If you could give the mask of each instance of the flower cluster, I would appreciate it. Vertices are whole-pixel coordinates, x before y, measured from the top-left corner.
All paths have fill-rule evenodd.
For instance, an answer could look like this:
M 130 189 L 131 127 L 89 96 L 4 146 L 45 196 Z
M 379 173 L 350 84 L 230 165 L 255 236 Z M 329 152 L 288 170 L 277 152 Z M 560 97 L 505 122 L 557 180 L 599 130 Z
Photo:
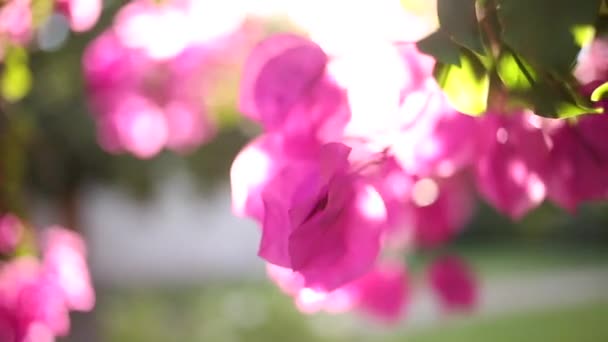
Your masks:
M 83 59 L 83 67 L 91 108 L 96 117 L 99 144 L 106 150 L 113 153 L 127 152 L 141 158 L 151 158 L 165 148 L 180 152 L 192 150 L 212 138 L 216 130 L 214 119 L 207 110 L 205 95 L 212 89 L 218 66 L 238 60 L 255 36 L 256 29 L 241 17 L 228 18 L 222 17 L 215 18 L 223 26 L 199 24 L 212 15 L 222 15 L 206 1 L 170 1 L 161 3 L 150 0 L 137 0 L 128 3 L 116 14 L 113 24 L 88 46 Z
M 366 52 L 331 55 L 310 39 L 292 34 L 279 34 L 265 40 L 254 49 L 246 63 L 241 85 L 240 108 L 245 115 L 261 124 L 266 132 L 246 146 L 235 159 L 231 172 L 234 213 L 255 219 L 263 226 L 259 255 L 269 263 L 269 274 L 285 291 L 293 296 L 303 311 L 327 310 L 334 311 L 357 308 L 390 321 L 399 317 L 408 300 L 409 288 L 405 266 L 400 262 L 383 257 L 384 252 L 392 249 L 405 250 L 411 245 L 436 246 L 450 239 L 470 218 L 474 208 L 472 195 L 463 169 L 471 164 L 478 153 L 477 135 L 478 121 L 452 110 L 432 76 L 433 60 L 419 52 L 413 44 L 385 44 Z M 459 303 L 466 309 L 475 303 L 473 295 Z M 456 269 L 467 280 L 463 286 L 473 286 L 472 276 Z M 436 272 L 453 272 L 451 267 Z
M 69 311 L 89 311 L 94 307 L 95 299 L 85 258 L 86 254 L 84 242 L 77 234 L 58 226 L 48 228 L 43 232 L 41 246 L 43 259 L 39 260 L 31 256 L 18 256 L 0 261 L 0 342 L 54 341 L 55 336 L 65 336 L 70 329 Z M 0 225 L 0 243 L 2 255 L 7 256 L 13 255 L 18 239 L 24 228 L 21 222 L 14 216 L 8 214 L 2 217 Z
M 386 256 L 418 247 L 437 247 L 455 237 L 471 218 L 475 208 L 474 189 L 497 210 L 517 220 L 547 199 L 572 212 L 580 203 L 608 198 L 608 184 L 601 175 L 605 173 L 608 150 L 603 137 L 608 121 L 604 115 L 583 115 L 576 123 L 542 118 L 526 111 L 486 113 L 482 118 L 471 117 L 454 110 L 433 77 L 434 60 L 418 51 L 414 44 L 376 41 L 372 47 L 328 51 L 315 41 L 304 36 L 282 33 L 268 38 L 255 47 L 247 60 L 241 83 L 240 110 L 263 127 L 264 134 L 245 146 L 233 162 L 231 173 L 233 209 L 236 214 L 256 220 L 262 226 L 259 256 L 268 262 L 269 275 L 306 313 L 323 309 L 333 312 L 356 308 L 389 320 L 397 318 L 408 301 L 409 288 L 405 266 Z M 463 261 L 453 256 L 444 256 L 437 259 L 430 267 L 427 280 L 446 310 L 469 309 L 478 302 L 474 276 Z M 585 66 L 588 75 L 593 66 Z

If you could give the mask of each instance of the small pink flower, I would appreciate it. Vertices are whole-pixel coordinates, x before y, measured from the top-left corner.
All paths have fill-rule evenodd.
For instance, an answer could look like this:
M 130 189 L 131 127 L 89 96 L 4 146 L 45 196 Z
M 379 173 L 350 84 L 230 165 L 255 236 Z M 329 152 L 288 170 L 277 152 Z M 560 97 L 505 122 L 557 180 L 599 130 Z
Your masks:
M 136 0 L 128 3 L 116 14 L 114 22 L 114 29 L 122 44 L 128 48 L 138 50 L 153 60 L 168 60 L 178 55 L 191 43 L 187 23 L 187 8 L 180 3 L 170 2 L 159 3 L 149 0 Z
M 68 19 L 71 29 L 76 32 L 82 32 L 91 29 L 95 24 L 101 15 L 103 2 L 102 0 L 57 0 L 56 5 L 59 12 L 64 14 Z
M 581 50 L 574 73 L 578 80 L 584 84 L 595 81 L 608 79 L 608 40 L 604 37 L 595 39 Z
M 373 271 L 372 271 L 350 285 L 349 286 L 351 292 L 356 293 L 357 301 L 357 308 L 373 316 L 389 323 L 393 323 L 399 320 L 402 316 L 404 308 L 408 305 L 410 296 L 409 281 L 406 273 L 402 266 L 391 264 L 378 265 Z
M 408 277 L 402 266 L 395 264 L 381 264 L 358 279 L 332 291 L 328 292 L 305 287 L 303 278 L 300 274 L 289 269 L 274 265 L 268 263 L 267 268 L 269 277 L 286 293 L 293 297 L 299 310 L 305 313 L 314 313 L 320 311 L 325 311 L 331 313 L 340 313 L 352 310 L 357 310 L 388 323 L 394 323 L 401 317 L 404 308 L 408 305 L 410 293 Z
M 10 42 L 19 45 L 26 45 L 31 40 L 33 32 L 31 6 L 30 0 L 9 0 L 0 6 L 0 41 L 4 40 L 5 37 Z
M 66 335 L 69 329 L 69 318 L 60 289 L 55 283 L 46 281 L 42 274 L 42 268 L 36 260 L 25 257 L 21 257 L 6 264 L 0 265 L 0 325 L 8 326 L 9 331 L 4 333 L 13 338 L 11 342 L 23 342 L 30 341 L 28 338 L 45 332 L 45 336 Z
M 428 247 L 436 246 L 448 241 L 464 228 L 473 215 L 475 207 L 475 201 L 469 183 L 459 176 L 445 180 L 426 178 L 420 178 L 414 183 L 410 199 L 410 223 L 414 231 L 414 237 L 417 244 Z
M 115 153 L 128 152 L 140 158 L 152 158 L 165 148 L 180 152 L 188 152 L 208 141 L 216 132 L 213 121 L 209 118 L 201 93 L 205 87 L 205 76 L 208 53 L 200 47 L 194 47 L 169 61 L 161 62 L 150 59 L 140 52 L 122 45 L 115 33 L 111 30 L 105 32 L 92 43 L 85 52 L 83 64 L 90 104 L 97 120 L 98 141 L 105 150 Z M 198 63 L 191 63 L 195 58 Z
M 105 131 L 101 131 L 101 138 L 116 137 L 118 141 L 112 141 L 110 142 L 102 140 L 102 146 L 106 146 L 106 144 L 117 145 L 136 156 L 143 159 L 151 158 L 160 152 L 166 144 L 168 137 L 168 129 L 165 115 L 162 109 L 154 103 L 141 96 L 134 95 L 130 97 L 126 93 L 125 96 L 116 106 L 111 112 L 107 113 L 104 119 L 108 121 L 108 129 L 112 130 L 111 132 Z
M 94 302 L 94 294 L 91 286 L 85 258 L 85 244 L 77 234 L 59 227 L 51 227 L 45 231 L 43 247 L 44 260 L 42 264 L 32 257 L 21 256 L 5 263 L 0 263 L 0 342 L 52 342 L 56 336 L 66 336 L 70 328 L 69 310 L 87 311 L 92 309 Z
M 19 219 L 19 218 L 10 213 L 4 215 L 0 217 L 0 254 L 7 254 L 12 253 L 18 244 L 21 237 L 22 231 L 22 224 Z
M 394 148 L 396 157 L 404 169 L 420 176 L 429 176 L 450 177 L 466 167 L 474 163 L 479 153 L 479 122 L 475 118 L 458 112 L 451 107 L 441 89 L 436 84 L 430 83 L 424 90 L 420 90 L 405 97 L 401 110 L 404 117 L 410 117 L 409 121 L 404 124 L 396 139 Z
M 472 271 L 468 267 L 462 260 L 454 256 L 444 256 L 433 262 L 429 271 L 429 280 L 432 288 L 437 296 L 442 307 L 447 311 L 464 310 L 470 310 L 476 306 L 478 299 L 478 295 L 477 282 Z
M 483 118 L 482 127 L 484 137 L 481 142 L 487 149 L 477 161 L 476 172 L 478 189 L 488 202 L 514 219 L 518 219 L 537 206 L 546 198 L 546 177 L 551 145 L 550 137 L 546 133 L 535 121 L 548 121 L 528 113 L 494 114 L 489 113 Z
M 550 166 L 551 172 L 547 177 L 548 198 L 563 208 L 571 212 L 575 212 L 580 203 L 597 200 L 603 200 L 608 198 L 608 182 L 605 176 L 608 171 L 608 145 L 605 138 L 605 129 L 608 129 L 608 121 L 604 115 L 588 115 L 580 117 L 576 125 L 565 125 L 552 133 L 553 147 L 551 153 Z
M 45 234 L 44 259 L 44 268 L 46 275 L 52 279 L 61 288 L 69 310 L 88 311 L 92 309 L 95 303 L 95 295 L 93 290 L 86 260 L 86 249 L 85 244 L 81 237 L 77 234 L 64 228 L 55 226 L 46 229 Z

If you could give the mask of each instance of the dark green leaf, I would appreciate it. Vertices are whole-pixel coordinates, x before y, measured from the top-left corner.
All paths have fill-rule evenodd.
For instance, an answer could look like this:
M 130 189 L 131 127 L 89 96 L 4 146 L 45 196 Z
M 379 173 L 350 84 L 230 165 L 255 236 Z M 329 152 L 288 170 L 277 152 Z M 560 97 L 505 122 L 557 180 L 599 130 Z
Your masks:
M 453 41 L 481 55 L 485 54 L 478 23 L 475 6 L 475 0 L 437 0 L 437 9 L 439 20 L 441 30 L 447 34 Z
M 589 33 L 597 18 L 601 0 L 586 0 L 582 1 L 566 0 L 497 0 L 497 10 L 502 30 L 502 39 L 519 54 L 526 58 L 531 64 L 544 67 L 549 70 L 563 74 L 569 73 L 574 64 L 580 48 L 576 38 L 580 38 L 580 32 Z M 579 37 L 574 37 L 577 32 Z
M 449 37 L 440 30 L 437 31 L 417 43 L 418 48 L 424 53 L 431 55 L 439 62 L 452 65 L 460 65 L 460 49 L 455 43 L 451 41 Z
M 568 87 L 567 84 L 554 81 L 544 81 L 536 84 L 532 91 L 528 93 L 529 99 L 531 100 L 533 109 L 536 114 L 547 117 L 552 117 L 567 118 L 590 113 L 601 113 L 603 109 L 594 107 L 586 98 L 573 89 Z

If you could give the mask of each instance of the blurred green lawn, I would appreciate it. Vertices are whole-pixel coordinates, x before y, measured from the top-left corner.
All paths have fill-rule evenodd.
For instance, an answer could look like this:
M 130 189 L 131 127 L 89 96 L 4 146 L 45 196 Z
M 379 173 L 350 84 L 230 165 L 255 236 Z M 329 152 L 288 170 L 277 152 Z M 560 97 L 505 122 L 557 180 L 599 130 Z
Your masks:
M 120 304 L 112 303 L 102 315 L 104 320 L 102 340 L 112 342 L 219 341 L 235 342 L 240 341 L 287 341 L 302 342 L 307 341 L 330 342 L 377 341 L 394 342 L 401 341 L 416 342 L 498 342 L 502 341 L 525 342 L 553 341 L 560 342 L 608 342 L 608 302 L 587 303 L 571 307 L 514 314 L 489 318 L 464 318 L 446 322 L 430 329 L 408 331 L 407 327 L 386 327 L 351 316 L 331 316 L 327 315 L 305 316 L 295 311 L 289 300 L 274 292 L 260 289 L 237 290 L 233 289 L 224 294 L 212 291 L 198 297 L 190 295 L 188 299 L 173 295 L 164 299 L 157 294 L 136 296 L 127 300 L 115 298 Z
M 390 341 L 425 342 L 526 342 L 599 342 L 608 341 L 608 303 L 589 303 L 583 305 L 567 308 L 512 315 L 495 319 L 476 319 L 464 324 L 456 324 L 452 326 L 445 326 L 439 329 L 402 338 L 395 338 Z
M 387 327 L 353 315 L 303 315 L 295 309 L 291 300 L 269 283 L 246 282 L 242 283 L 208 283 L 201 289 L 169 289 L 141 288 L 100 291 L 96 317 L 99 321 L 100 340 L 110 342 L 218 341 L 223 342 L 249 341 L 254 342 L 287 341 L 350 342 L 367 341 L 394 342 L 398 341 L 419 342 L 487 342 L 491 341 L 544 342 L 601 342 L 608 341 L 608 302 L 589 303 L 552 310 L 548 309 L 493 317 L 469 317 L 448 321 L 430 329 L 410 329 L 406 326 Z M 463 245 L 455 246 L 459 253 L 469 260 L 482 277 L 524 277 L 532 273 L 592 266 L 608 266 L 608 248 L 588 246 L 488 244 L 471 246 Z M 412 271 L 421 270 L 428 259 L 428 255 L 412 260 Z

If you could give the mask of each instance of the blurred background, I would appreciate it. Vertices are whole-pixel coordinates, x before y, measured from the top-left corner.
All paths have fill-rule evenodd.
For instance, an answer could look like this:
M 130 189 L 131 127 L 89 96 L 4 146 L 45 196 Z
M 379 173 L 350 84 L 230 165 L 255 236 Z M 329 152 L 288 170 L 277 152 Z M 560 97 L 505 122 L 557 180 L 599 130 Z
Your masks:
M 422 280 L 424 266 L 435 251 L 415 251 L 407 260 L 413 281 L 413 298 L 402 323 L 390 327 L 353 314 L 335 316 L 323 314 L 309 316 L 299 313 L 289 298 L 267 280 L 263 263 L 256 256 L 260 233 L 254 222 L 231 216 L 228 179 L 230 163 L 238 151 L 258 130 L 240 118 L 234 106 L 237 79 L 230 76 L 212 101 L 221 132 L 210 143 L 187 154 L 164 152 L 146 161 L 127 155 L 112 155 L 101 150 L 96 141 L 95 123 L 87 105 L 80 65 L 85 46 L 111 23 L 113 15 L 124 2 L 107 0 L 104 15 L 93 31 L 75 35 L 60 25 L 46 28 L 38 39 L 38 49 L 30 55 L 31 80 L 25 77 L 12 80 L 15 87 L 32 85 L 28 96 L 18 103 L 2 103 L 4 134 L 0 143 L 4 192 L 16 208 L 27 208 L 28 216 L 37 227 L 60 223 L 81 231 L 88 243 L 90 264 L 98 297 L 94 312 L 73 315 L 72 335 L 63 341 L 81 342 L 232 341 L 537 341 L 608 341 L 608 205 L 589 205 L 572 215 L 547 204 L 526 217 L 522 222 L 514 223 L 481 202 L 473 221 L 449 248 L 469 261 L 479 276 L 481 299 L 478 309 L 468 315 L 447 316 L 441 313 Z M 286 20 L 275 18 L 264 23 L 264 33 L 287 29 Z

